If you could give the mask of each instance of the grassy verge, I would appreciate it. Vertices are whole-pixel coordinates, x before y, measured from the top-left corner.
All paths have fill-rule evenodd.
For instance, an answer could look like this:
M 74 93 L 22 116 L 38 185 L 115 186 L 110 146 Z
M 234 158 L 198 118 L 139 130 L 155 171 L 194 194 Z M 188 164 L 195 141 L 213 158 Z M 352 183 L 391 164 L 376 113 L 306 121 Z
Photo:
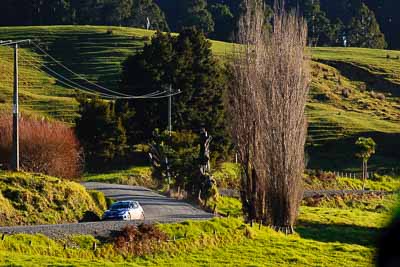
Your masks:
M 113 249 L 111 244 L 100 244 L 95 252 L 92 248 L 93 238 L 85 236 L 74 237 L 67 249 L 64 250 L 63 245 L 66 241 L 55 241 L 40 235 L 33 236 L 25 235 L 7 236 L 4 241 L 0 242 L 0 264 L 16 264 L 33 266 L 43 264 L 67 264 L 71 266 L 109 266 L 113 265 L 138 266 L 249 266 L 360 266 L 372 266 L 375 240 L 380 228 L 385 225 L 390 217 L 390 213 L 368 212 L 356 209 L 350 210 L 343 210 L 335 208 L 324 208 L 302 207 L 297 228 L 297 235 L 287 236 L 275 232 L 266 227 L 250 227 L 244 224 L 241 218 L 225 218 L 202 222 L 188 222 L 157 226 L 168 234 L 172 241 L 174 236 L 176 241 L 163 243 L 161 250 L 151 255 L 139 257 L 123 257 Z
M 91 211 L 100 215 L 106 208 L 106 201 L 103 193 L 93 192 L 88 192 L 84 187 L 77 183 L 48 176 L 39 174 L 23 173 L 0 172 L 0 226 L 11 225 L 36 224 L 49 224 L 69 222 L 76 222 L 82 218 L 85 212 Z
M 216 180 L 219 188 L 227 188 L 236 189 L 240 188 L 240 169 L 239 165 L 234 163 L 229 162 L 225 162 L 221 164 L 221 165 L 217 167 L 216 171 L 214 171 L 213 176 Z
M 84 182 L 97 182 L 112 183 L 129 185 L 142 186 L 153 188 L 158 184 L 153 180 L 152 175 L 152 171 L 151 167 L 147 166 L 136 166 L 125 170 L 121 170 L 113 171 L 108 173 L 100 174 L 85 174 L 83 178 Z

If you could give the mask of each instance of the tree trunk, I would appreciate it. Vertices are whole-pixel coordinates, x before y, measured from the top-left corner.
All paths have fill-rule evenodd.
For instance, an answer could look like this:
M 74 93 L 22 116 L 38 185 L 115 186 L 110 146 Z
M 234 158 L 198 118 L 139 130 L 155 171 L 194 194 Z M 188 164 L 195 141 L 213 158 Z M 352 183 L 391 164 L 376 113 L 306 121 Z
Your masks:
M 363 162 L 363 173 L 362 177 L 363 179 L 362 190 L 365 190 L 366 172 L 366 163 L 364 159 Z

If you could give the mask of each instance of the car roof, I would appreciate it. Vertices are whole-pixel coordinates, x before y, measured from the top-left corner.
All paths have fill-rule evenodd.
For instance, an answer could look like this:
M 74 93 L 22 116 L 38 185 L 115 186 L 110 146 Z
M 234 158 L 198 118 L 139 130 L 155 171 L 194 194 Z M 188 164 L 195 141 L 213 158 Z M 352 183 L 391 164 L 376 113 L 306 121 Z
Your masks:
M 139 202 L 137 201 L 132 201 L 128 200 L 130 201 L 118 201 L 113 203 L 113 204 L 120 203 L 134 203 L 139 204 Z

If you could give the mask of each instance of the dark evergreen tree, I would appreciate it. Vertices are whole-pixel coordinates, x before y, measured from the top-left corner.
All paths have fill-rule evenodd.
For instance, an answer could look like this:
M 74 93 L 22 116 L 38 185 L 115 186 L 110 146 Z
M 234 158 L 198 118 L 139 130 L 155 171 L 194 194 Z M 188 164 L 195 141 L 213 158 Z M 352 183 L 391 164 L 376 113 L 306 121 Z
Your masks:
M 135 94 L 144 94 L 167 87 L 171 84 L 173 88 L 182 90 L 181 94 L 173 97 L 172 119 L 174 130 L 192 130 L 196 131 L 203 127 L 209 130 L 216 140 L 214 143 L 220 146 L 217 150 L 222 151 L 225 143 L 224 134 L 222 97 L 226 84 L 223 73 L 211 51 L 211 44 L 201 31 L 192 28 L 185 30 L 176 37 L 158 32 L 149 44 L 144 47 L 143 52 L 129 57 L 123 66 L 121 89 L 124 93 Z M 121 101 L 118 105 L 127 105 L 136 112 L 134 116 L 125 120 L 125 124 L 128 132 L 128 140 L 131 145 L 147 141 L 151 138 L 153 130 L 157 128 L 165 129 L 167 125 L 167 105 L 168 99 L 151 99 L 125 102 Z
M 210 33 L 214 31 L 214 22 L 211 15 L 207 9 L 207 2 L 204 0 L 181 0 L 179 4 L 180 16 L 177 29 L 180 31 L 186 27 L 195 27 L 202 31 L 206 34 Z
M 231 41 L 232 39 L 235 28 L 235 23 L 234 16 L 231 12 L 229 8 L 229 6 L 222 4 L 213 4 L 215 5 L 211 5 L 209 9 L 215 22 L 214 31 L 210 36 L 211 38 L 216 39 L 228 41 Z
M 377 22 L 374 13 L 364 4 L 362 4 L 356 15 L 352 19 L 350 23 L 346 37 L 348 41 L 348 45 L 358 47 L 377 48 L 381 49 L 386 48 L 387 45 L 383 34 L 380 30 L 379 24 Z
M 171 30 L 177 32 L 181 30 L 186 27 L 194 26 L 198 29 L 206 33 L 211 33 L 214 28 L 214 22 L 210 13 L 207 9 L 207 2 L 204 0 L 155 0 L 155 3 L 159 5 L 161 9 L 165 12 L 167 20 Z
M 103 17 L 102 21 L 107 25 L 126 25 L 126 21 L 131 17 L 132 13 L 133 4 L 133 0 L 106 0 L 102 7 L 102 13 Z
M 168 25 L 165 18 L 164 14 L 158 6 L 151 0 L 134 0 L 133 3 L 131 15 L 127 20 L 127 26 L 135 27 L 146 28 L 148 23 L 147 19 L 149 19 L 150 25 L 150 29 L 152 29 L 164 31 L 168 31 L 169 29 Z
M 100 24 L 102 16 L 102 14 L 103 2 L 100 2 L 100 0 L 71 0 L 71 15 L 72 19 L 75 24 Z
M 372 10 L 373 10 L 380 25 L 381 30 L 385 35 L 389 48 L 394 49 L 400 49 L 400 35 L 398 34 L 398 30 L 400 27 L 400 16 L 397 14 L 400 9 L 400 1 L 396 0 L 364 0 L 364 3 Z
M 107 169 L 107 165 L 111 163 L 115 164 L 115 163 L 123 158 L 127 149 L 126 140 L 126 132 L 122 124 L 121 119 L 116 116 L 114 104 L 97 98 L 88 99 L 83 97 L 79 97 L 78 100 L 80 104 L 79 113 L 80 116 L 76 119 L 76 133 L 84 149 L 86 167 L 91 170 L 102 170 Z
M 42 23 L 41 24 L 49 25 L 60 24 L 69 24 L 72 22 L 70 14 L 70 1 L 68 0 L 49 0 L 45 3 L 47 4 L 42 4 L 40 15 Z

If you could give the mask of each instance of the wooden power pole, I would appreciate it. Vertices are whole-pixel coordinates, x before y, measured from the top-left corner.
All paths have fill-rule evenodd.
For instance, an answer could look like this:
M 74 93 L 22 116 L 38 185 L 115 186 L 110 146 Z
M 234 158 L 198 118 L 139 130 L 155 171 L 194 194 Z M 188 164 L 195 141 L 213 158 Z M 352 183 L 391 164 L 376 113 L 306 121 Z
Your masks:
M 13 138 L 12 155 L 11 164 L 12 170 L 17 171 L 19 171 L 19 114 L 18 91 L 18 45 L 17 42 L 14 46 L 14 78 L 13 101 Z

